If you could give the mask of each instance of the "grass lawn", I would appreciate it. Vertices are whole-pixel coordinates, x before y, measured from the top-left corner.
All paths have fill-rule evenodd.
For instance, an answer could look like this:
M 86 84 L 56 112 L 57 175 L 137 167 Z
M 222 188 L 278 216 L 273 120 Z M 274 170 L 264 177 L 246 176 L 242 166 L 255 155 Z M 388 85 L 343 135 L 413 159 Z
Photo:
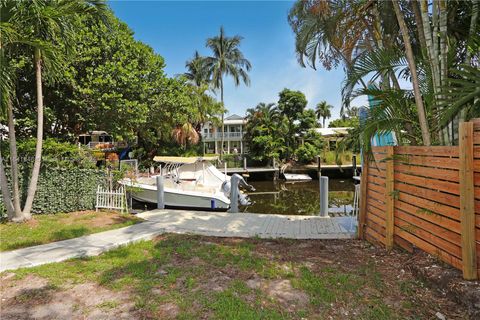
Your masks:
M 164 235 L 153 241 L 140 242 L 116 249 L 97 257 L 73 260 L 0 274 L 2 303 L 0 314 L 1 319 L 38 318 L 145 319 L 433 319 L 438 311 L 448 318 L 465 316 L 463 309 L 434 290 L 428 288 L 403 267 L 409 256 L 401 252 L 387 253 L 383 250 L 374 248 L 362 241 L 350 240 L 274 240 L 218 238 L 182 235 Z
M 9 222 L 0 224 L 0 251 L 5 251 L 62 240 L 78 237 L 85 235 L 118 228 L 128 226 L 143 221 L 133 215 L 125 214 L 121 214 L 111 211 L 84 211 L 62 214 L 34 215 L 31 221 L 23 223 L 13 223 Z

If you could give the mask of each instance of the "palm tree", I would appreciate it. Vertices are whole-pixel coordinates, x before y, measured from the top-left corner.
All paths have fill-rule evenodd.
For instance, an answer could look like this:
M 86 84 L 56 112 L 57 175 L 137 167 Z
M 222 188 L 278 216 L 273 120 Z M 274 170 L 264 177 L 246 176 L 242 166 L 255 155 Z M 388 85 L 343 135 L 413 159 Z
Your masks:
M 225 36 L 224 27 L 220 27 L 220 35 L 207 39 L 206 46 L 212 50 L 213 55 L 205 58 L 206 67 L 211 79 L 213 87 L 220 90 L 220 93 L 222 106 L 225 106 L 224 101 L 224 76 L 231 76 L 233 79 L 236 86 L 239 86 L 242 81 L 247 86 L 251 83 L 247 72 L 251 69 L 251 65 L 249 61 L 245 59 L 243 53 L 238 49 L 243 38 L 237 35 L 232 37 Z M 221 149 L 221 153 L 223 153 L 224 136 L 224 111 L 221 118 L 222 124 Z
M 26 45 L 28 49 L 33 49 L 34 62 L 36 79 L 37 117 L 37 133 L 35 158 L 23 210 L 16 208 L 13 220 L 20 221 L 30 219 L 33 202 L 37 187 L 41 163 L 43 140 L 43 71 L 46 66 L 54 73 L 58 67 L 58 62 L 65 53 L 65 48 L 69 48 L 72 44 L 74 32 L 79 25 L 78 18 L 83 15 L 92 15 L 103 18 L 103 12 L 107 8 L 104 2 L 100 0 L 27 0 L 25 1 L 2 1 L 0 9 L 2 10 L 2 33 L 6 29 L 10 30 L 10 35 L 15 35 L 18 42 L 11 36 L 8 43 L 4 43 L 2 34 L 2 46 L 14 46 L 19 44 Z M 14 178 L 14 204 L 19 195 L 15 189 L 16 182 Z M 13 111 L 9 116 L 9 122 L 13 122 Z M 18 174 L 12 166 L 12 176 Z M 2 93 L 7 86 L 2 82 Z M 4 63 L 2 51 L 2 63 Z M 14 142 L 11 141 L 11 149 Z
M 208 71 L 206 67 L 205 61 L 205 57 L 201 56 L 198 51 L 195 51 L 194 57 L 186 62 L 185 66 L 187 70 L 183 75 L 188 79 L 190 83 L 200 88 L 202 85 L 208 85 L 210 81 Z
M 420 87 L 419 79 L 416 66 L 415 59 L 407 26 L 405 20 L 404 15 L 397 0 L 392 2 L 399 25 L 402 35 L 405 48 L 407 61 L 409 66 L 414 93 L 415 102 L 417 109 L 417 113 L 421 130 L 424 145 L 429 146 L 431 145 L 431 140 L 429 128 L 427 120 L 425 107 L 423 101 L 421 94 Z
M 325 122 L 328 117 L 328 120 L 331 116 L 331 112 L 330 109 L 334 108 L 325 101 L 321 101 L 323 102 L 318 103 L 316 107 L 315 111 L 317 118 L 318 119 L 323 118 L 323 123 L 322 127 L 325 128 Z
M 177 127 L 172 130 L 172 135 L 173 139 L 185 149 L 188 143 L 189 144 L 194 145 L 198 143 L 199 141 L 199 135 L 198 133 L 191 123 L 187 122 L 182 125 L 177 126 Z

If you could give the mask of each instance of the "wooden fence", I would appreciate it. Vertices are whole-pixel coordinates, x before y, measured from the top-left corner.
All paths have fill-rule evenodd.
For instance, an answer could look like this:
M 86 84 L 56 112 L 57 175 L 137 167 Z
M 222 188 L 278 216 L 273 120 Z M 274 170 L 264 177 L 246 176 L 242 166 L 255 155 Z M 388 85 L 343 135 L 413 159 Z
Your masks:
M 379 243 L 390 249 L 396 244 L 412 252 L 414 248 L 420 249 L 463 271 L 464 278 L 472 280 L 480 277 L 480 118 L 460 125 L 459 133 L 460 141 L 459 146 L 441 146 L 423 147 L 419 146 L 373 147 L 373 160 L 364 165 L 361 182 L 361 199 L 359 219 L 359 237 L 374 243 Z

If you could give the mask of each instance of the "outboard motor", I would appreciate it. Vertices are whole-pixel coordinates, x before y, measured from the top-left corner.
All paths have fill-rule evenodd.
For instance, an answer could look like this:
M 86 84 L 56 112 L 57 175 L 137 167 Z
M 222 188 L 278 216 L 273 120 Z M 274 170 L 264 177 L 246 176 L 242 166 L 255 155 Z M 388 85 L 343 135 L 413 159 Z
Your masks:
M 254 187 L 248 184 L 243 177 L 235 173 L 230 181 L 225 181 L 222 185 L 222 189 L 226 195 L 230 197 L 232 212 L 238 212 L 238 201 L 242 205 L 246 205 L 250 204 L 250 200 L 246 194 L 241 193 L 239 187 L 242 187 L 250 191 L 255 191 Z M 238 185 L 234 186 L 236 190 L 232 190 L 232 182 Z M 238 199 L 232 199 L 232 194 L 233 196 L 237 195 Z M 237 191 L 233 193 L 232 191 Z

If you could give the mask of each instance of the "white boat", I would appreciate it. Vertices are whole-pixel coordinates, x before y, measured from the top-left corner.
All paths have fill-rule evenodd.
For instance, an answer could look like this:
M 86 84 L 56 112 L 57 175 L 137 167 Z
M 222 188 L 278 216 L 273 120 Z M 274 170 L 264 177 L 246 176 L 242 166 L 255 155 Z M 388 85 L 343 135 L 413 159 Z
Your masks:
M 230 206 L 230 177 L 218 170 L 210 161 L 216 160 L 216 157 L 155 157 L 154 161 L 160 162 L 165 165 L 161 169 L 164 182 L 164 199 L 166 207 L 175 208 L 182 208 L 226 211 Z M 131 193 L 133 198 L 139 201 L 151 203 L 157 203 L 157 193 L 156 176 L 140 177 L 133 179 L 124 179 L 120 182 L 128 187 L 133 187 Z M 242 193 L 239 200 L 245 204 L 249 200 Z
M 287 173 L 283 173 L 284 176 L 287 181 L 311 181 L 312 179 L 309 175 L 305 174 L 299 174 Z

